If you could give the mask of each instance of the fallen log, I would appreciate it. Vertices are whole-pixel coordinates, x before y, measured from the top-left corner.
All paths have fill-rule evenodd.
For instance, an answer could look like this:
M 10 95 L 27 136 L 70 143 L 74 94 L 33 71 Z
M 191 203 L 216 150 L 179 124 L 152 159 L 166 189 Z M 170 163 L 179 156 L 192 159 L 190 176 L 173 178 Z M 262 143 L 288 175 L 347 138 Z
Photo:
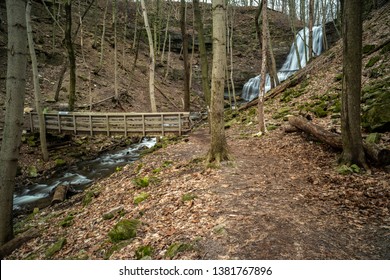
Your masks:
M 51 201 L 51 205 L 53 205 L 57 203 L 63 202 L 65 200 L 67 192 L 68 192 L 69 188 L 69 187 L 64 185 L 60 185 L 55 188 L 55 189 L 53 197 Z
M 336 149 L 342 150 L 342 140 L 341 135 L 330 132 L 321 127 L 310 122 L 304 118 L 295 116 L 290 116 L 288 120 L 290 125 L 294 126 L 303 131 L 314 136 L 316 138 L 332 147 Z M 384 166 L 390 164 L 390 149 L 382 149 L 377 145 L 373 144 L 363 143 L 363 147 L 367 158 L 374 162 L 375 164 Z
M 30 240 L 39 236 L 40 236 L 40 231 L 36 228 L 32 228 L 17 236 L 0 247 L 0 259 L 3 259 L 10 254 L 15 250 L 20 247 L 26 242 Z

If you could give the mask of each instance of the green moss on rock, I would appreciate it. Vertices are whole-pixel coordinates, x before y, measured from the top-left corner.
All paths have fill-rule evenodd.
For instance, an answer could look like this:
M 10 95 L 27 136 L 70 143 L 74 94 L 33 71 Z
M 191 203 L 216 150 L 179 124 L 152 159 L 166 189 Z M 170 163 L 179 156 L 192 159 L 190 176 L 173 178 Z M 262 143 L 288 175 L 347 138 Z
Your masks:
M 66 238 L 61 238 L 50 247 L 46 250 L 45 254 L 46 258 L 50 258 L 51 257 L 56 253 L 61 250 L 66 243 Z
M 362 126 L 369 131 L 376 132 L 381 132 L 390 131 L 390 76 L 386 79 L 369 85 L 363 88 L 362 93 L 363 94 L 362 99 L 363 105 Z
M 120 241 L 130 239 L 136 237 L 136 231 L 140 223 L 140 221 L 135 219 L 129 220 L 126 219 L 119 221 L 114 227 L 108 234 L 109 238 L 110 238 L 111 242 L 116 243 Z
M 381 58 L 380 56 L 375 56 L 373 57 L 369 60 L 365 66 L 365 68 L 369 68 L 375 65 Z
M 362 50 L 364 54 L 370 53 L 371 51 L 375 49 L 376 45 L 368 44 L 369 45 L 364 45 L 363 48 L 363 50 Z
M 135 196 L 133 202 L 135 203 L 133 204 L 138 204 L 145 200 L 149 197 L 149 194 L 145 192 L 141 192 L 141 193 Z
M 140 260 L 151 259 L 151 257 L 153 253 L 153 248 L 149 245 L 145 245 L 147 246 L 142 246 L 138 248 L 135 252 L 135 256 L 137 260 Z
M 165 256 L 172 259 L 174 257 L 179 253 L 182 252 L 193 249 L 191 244 L 183 243 L 175 243 L 171 245 L 170 245 L 165 254 Z
M 381 134 L 379 133 L 373 133 L 369 134 L 366 138 L 366 142 L 368 143 L 371 143 L 375 144 L 379 143 L 379 142 L 381 138 Z

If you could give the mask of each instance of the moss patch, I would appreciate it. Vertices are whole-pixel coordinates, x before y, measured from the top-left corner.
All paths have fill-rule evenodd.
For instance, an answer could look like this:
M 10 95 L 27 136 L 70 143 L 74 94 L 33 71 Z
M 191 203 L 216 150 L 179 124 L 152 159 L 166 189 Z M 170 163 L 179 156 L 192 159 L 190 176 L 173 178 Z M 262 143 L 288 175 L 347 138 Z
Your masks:
M 72 225 L 73 224 L 73 220 L 74 218 L 73 214 L 69 214 L 66 218 L 59 223 L 60 226 L 63 227 L 68 227 Z
M 196 195 L 191 193 L 186 193 L 188 194 L 184 194 L 182 197 L 182 201 L 184 202 L 187 201 L 190 201 L 198 197 Z
M 116 243 L 120 241 L 130 239 L 135 237 L 136 235 L 136 231 L 140 223 L 140 221 L 135 219 L 129 220 L 125 219 L 120 221 L 114 226 L 114 228 L 108 233 L 109 239 L 110 237 L 111 242 Z
M 61 250 L 66 243 L 66 238 L 61 238 L 50 247 L 46 250 L 45 256 L 48 258 L 52 257 L 54 254 Z
M 141 192 L 141 193 L 135 196 L 133 202 L 135 203 L 133 204 L 138 204 L 145 200 L 149 197 L 149 194 L 145 192 Z
M 183 252 L 188 250 L 192 250 L 193 246 L 191 244 L 183 243 L 175 243 L 171 245 L 170 245 L 165 254 L 165 256 L 171 259 L 175 257 L 178 253 Z
M 145 176 L 147 177 L 143 177 L 135 178 L 133 181 L 133 183 L 139 188 L 145 188 L 149 186 L 150 182 L 149 177 Z
M 140 260 L 151 259 L 151 257 L 153 253 L 153 248 L 149 245 L 145 245 L 147 246 L 142 246 L 138 248 L 135 252 L 135 256 L 137 260 Z
M 381 58 L 380 56 L 375 56 L 373 57 L 369 60 L 365 66 L 365 68 L 369 68 L 375 65 Z

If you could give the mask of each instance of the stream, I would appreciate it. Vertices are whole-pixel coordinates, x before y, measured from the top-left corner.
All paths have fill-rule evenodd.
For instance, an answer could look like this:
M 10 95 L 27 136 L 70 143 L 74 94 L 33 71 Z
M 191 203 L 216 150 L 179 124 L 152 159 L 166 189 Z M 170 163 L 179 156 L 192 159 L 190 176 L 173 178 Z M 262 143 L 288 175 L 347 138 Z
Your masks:
M 16 188 L 14 194 L 14 203 L 13 207 L 15 212 L 22 212 L 35 207 L 42 208 L 50 205 L 52 193 L 55 188 L 60 185 L 69 185 L 74 191 L 79 192 L 83 191 L 86 187 L 90 186 L 94 181 L 108 176 L 113 173 L 119 168 L 127 164 L 135 161 L 139 159 L 140 151 L 146 147 L 150 148 L 154 146 L 156 142 L 156 138 L 143 138 L 141 142 L 136 144 L 132 144 L 128 147 L 120 150 L 106 152 L 91 160 L 81 161 L 63 170 L 57 172 L 48 179 L 44 179 L 40 182 Z

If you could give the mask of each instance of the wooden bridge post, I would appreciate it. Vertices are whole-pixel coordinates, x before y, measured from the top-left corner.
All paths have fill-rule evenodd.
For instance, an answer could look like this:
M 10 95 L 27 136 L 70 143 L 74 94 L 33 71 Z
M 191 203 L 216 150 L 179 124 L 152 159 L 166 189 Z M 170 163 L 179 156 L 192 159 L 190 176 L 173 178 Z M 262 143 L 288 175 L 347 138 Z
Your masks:
M 109 117 L 107 113 L 106 115 L 106 122 L 107 136 L 111 135 L 110 134 L 109 119 Z
M 181 115 L 183 114 L 179 113 L 178 114 L 178 122 L 179 132 L 179 136 L 183 135 L 182 134 L 182 128 Z
M 58 132 L 61 133 L 61 117 L 59 113 L 57 114 L 58 126 Z
M 145 137 L 146 136 L 145 127 L 145 116 L 146 115 L 142 114 L 142 126 L 143 136 Z
M 161 114 L 161 124 L 162 132 L 162 136 L 165 136 L 164 129 L 164 114 Z
M 90 135 L 93 136 L 93 128 L 92 119 L 92 115 L 89 115 L 89 123 L 90 131 Z
M 124 115 L 124 128 L 125 136 L 127 139 L 127 117 L 128 116 Z
M 73 117 L 73 121 L 74 131 L 75 135 L 77 135 L 77 130 L 76 119 L 76 115 L 73 113 L 72 112 Z

